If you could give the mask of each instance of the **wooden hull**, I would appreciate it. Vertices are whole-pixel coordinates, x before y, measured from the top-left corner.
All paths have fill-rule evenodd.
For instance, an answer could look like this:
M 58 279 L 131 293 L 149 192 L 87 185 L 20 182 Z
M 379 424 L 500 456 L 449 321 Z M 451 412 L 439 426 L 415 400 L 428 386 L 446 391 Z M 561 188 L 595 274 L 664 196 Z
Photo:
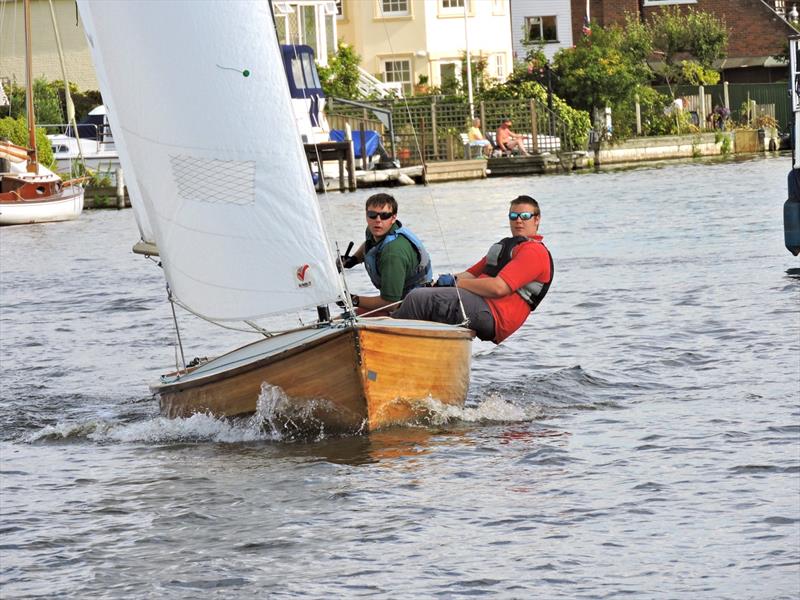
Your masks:
M 30 180 L 12 189 L 0 191 L 0 225 L 14 225 L 71 220 L 77 218 L 83 210 L 84 198 L 84 189 L 79 186 L 62 186 L 60 179 L 53 180 L 49 178 L 32 176 Z M 4 176 L 6 180 L 16 179 L 11 176 Z
M 424 401 L 430 397 L 449 405 L 462 405 L 468 392 L 472 331 L 431 323 L 385 319 L 364 319 L 353 326 L 312 330 L 265 339 L 208 362 L 180 378 L 168 375 L 152 390 L 159 396 L 162 412 L 169 417 L 184 417 L 200 412 L 229 417 L 268 412 L 273 424 L 329 432 L 367 432 L 420 419 L 425 414 Z M 272 406 L 258 406 L 259 398 Z

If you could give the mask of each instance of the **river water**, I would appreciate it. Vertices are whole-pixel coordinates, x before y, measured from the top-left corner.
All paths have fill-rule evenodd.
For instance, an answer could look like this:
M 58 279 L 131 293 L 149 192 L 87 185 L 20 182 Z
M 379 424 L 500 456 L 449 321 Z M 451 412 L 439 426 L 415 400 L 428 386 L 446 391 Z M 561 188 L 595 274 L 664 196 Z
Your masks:
M 800 262 L 783 248 L 782 210 L 790 161 L 786 157 L 710 164 L 678 163 L 636 170 L 477 181 L 395 189 L 402 220 L 425 240 L 439 272 L 469 265 L 507 231 L 507 200 L 524 192 L 542 202 L 542 232 L 556 260 L 556 279 L 547 298 L 526 325 L 502 345 L 475 343 L 470 397 L 465 409 L 434 413 L 429 423 L 360 437 L 281 441 L 254 425 L 199 417 L 171 421 L 160 418 L 146 386 L 174 364 L 174 334 L 159 268 L 129 251 L 137 236 L 132 211 L 89 211 L 73 223 L 5 228 L 0 231 L 1 455 L 0 595 L 4 598 L 348 598 L 365 596 L 391 598 L 798 598 L 800 587 Z M 321 198 L 332 237 L 342 244 L 363 235 L 363 200 L 375 189 Z M 187 357 L 223 352 L 242 341 L 242 334 L 216 330 L 181 314 Z M 362 271 L 352 277 L 353 291 L 368 292 L 368 281 Z

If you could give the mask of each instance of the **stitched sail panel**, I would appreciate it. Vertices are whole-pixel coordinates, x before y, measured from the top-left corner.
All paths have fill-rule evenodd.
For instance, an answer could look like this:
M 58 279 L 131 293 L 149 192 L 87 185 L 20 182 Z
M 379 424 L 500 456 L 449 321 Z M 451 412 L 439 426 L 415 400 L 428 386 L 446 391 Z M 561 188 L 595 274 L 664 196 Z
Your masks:
M 289 89 L 268 3 L 213 0 L 192 3 L 176 0 L 153 2 L 110 2 L 106 0 L 78 0 L 86 33 L 95 41 L 90 47 L 134 207 L 147 216 L 172 296 L 196 313 L 214 320 L 248 320 L 332 303 L 344 293 L 332 254 L 292 108 Z
M 243 205 L 253 204 L 255 200 L 255 183 L 256 163 L 252 161 L 238 161 L 214 159 L 184 155 L 170 156 L 173 175 L 179 195 L 184 199 L 216 203 L 216 202 Z

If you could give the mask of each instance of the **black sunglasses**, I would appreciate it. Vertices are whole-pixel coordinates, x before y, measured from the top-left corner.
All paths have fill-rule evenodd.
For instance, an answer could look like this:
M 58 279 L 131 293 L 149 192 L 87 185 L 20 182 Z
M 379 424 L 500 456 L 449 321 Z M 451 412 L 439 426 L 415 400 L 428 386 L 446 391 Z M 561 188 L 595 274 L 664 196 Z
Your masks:
M 380 212 L 367 210 L 366 214 L 369 219 L 375 219 L 379 218 L 382 220 L 389 220 L 394 216 L 394 212 Z
M 520 218 L 524 221 L 529 220 L 534 217 L 539 216 L 539 213 L 529 212 L 509 212 L 508 216 L 510 220 L 514 221 Z

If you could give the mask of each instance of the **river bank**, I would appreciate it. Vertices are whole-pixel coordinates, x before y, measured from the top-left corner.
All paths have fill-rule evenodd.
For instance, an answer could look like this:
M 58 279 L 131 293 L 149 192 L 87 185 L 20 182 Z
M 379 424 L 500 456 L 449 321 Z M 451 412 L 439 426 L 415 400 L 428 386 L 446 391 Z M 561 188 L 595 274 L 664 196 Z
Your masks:
M 729 162 L 739 162 L 757 159 L 775 159 L 790 156 L 790 151 L 741 153 L 724 153 L 711 151 L 709 144 L 705 144 L 699 154 L 682 141 L 672 146 L 680 155 L 674 156 L 665 152 L 647 151 L 646 145 L 644 154 L 649 159 L 621 160 L 632 155 L 629 147 L 623 147 L 614 159 L 597 164 L 591 161 L 587 153 L 569 153 L 568 160 L 553 156 L 548 159 L 537 157 L 522 157 L 467 160 L 432 163 L 428 166 L 426 178 L 421 166 L 399 169 L 393 174 L 380 171 L 367 171 L 358 179 L 360 188 L 367 188 L 426 183 L 436 183 L 492 177 L 544 175 L 575 171 L 599 171 L 644 169 L 672 164 L 692 163 L 712 165 Z M 116 187 L 86 188 L 84 209 L 130 208 L 130 200 L 126 187 L 124 199 L 120 198 Z M 326 178 L 326 192 L 341 191 L 338 178 Z

